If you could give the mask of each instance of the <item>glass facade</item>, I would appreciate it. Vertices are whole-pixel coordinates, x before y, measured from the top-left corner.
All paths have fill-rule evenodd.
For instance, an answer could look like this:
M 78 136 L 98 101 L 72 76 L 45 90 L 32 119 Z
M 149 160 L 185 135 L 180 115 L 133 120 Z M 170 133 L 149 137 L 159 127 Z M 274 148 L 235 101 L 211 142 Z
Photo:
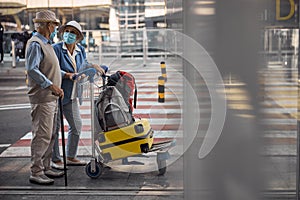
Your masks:
M 100 45 L 101 42 L 112 41 L 121 42 L 122 49 L 127 49 L 132 47 L 131 42 L 140 43 L 143 36 L 141 33 L 134 32 L 129 32 L 124 35 L 115 33 L 120 30 L 152 28 L 169 28 L 168 23 L 175 28 L 182 28 L 179 22 L 180 17 L 167 19 L 165 12 L 166 8 L 165 1 L 160 0 L 150 1 L 152 0 L 128 1 L 119 0 L 107 1 L 87 1 L 83 5 L 81 1 L 71 0 L 63 3 L 59 1 L 32 1 L 28 2 L 22 1 L 1 1 L 0 4 L 2 6 L 2 10 L 6 8 L 12 10 L 8 13 L 2 12 L 0 20 L 5 28 L 4 42 L 5 52 L 7 53 L 11 51 L 11 35 L 15 32 L 21 33 L 25 31 L 31 32 L 34 28 L 32 21 L 38 11 L 42 9 L 50 9 L 55 12 L 57 16 L 63 24 L 69 21 L 74 20 L 78 21 L 81 25 L 85 33 L 85 39 L 81 43 L 89 49 L 90 45 L 95 47 Z M 156 12 L 155 17 L 150 16 L 146 17 L 146 13 L 152 13 L 157 10 L 157 9 L 164 12 Z M 174 7 L 171 12 L 181 13 L 179 12 L 181 11 Z M 178 0 L 175 7 L 179 7 Z M 170 5 L 170 0 L 166 2 Z

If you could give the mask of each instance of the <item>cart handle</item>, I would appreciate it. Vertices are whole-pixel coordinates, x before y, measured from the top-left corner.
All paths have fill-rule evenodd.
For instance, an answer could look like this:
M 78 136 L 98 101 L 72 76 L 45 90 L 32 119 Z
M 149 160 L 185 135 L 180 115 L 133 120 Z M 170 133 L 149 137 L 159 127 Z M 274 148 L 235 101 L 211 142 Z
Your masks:
M 94 77 L 97 71 L 95 71 L 97 70 L 93 68 L 89 68 L 77 74 L 73 75 L 72 79 L 75 80 L 79 77 L 84 74 L 84 75 L 88 76 L 88 79 L 90 83 L 93 83 L 94 81 Z

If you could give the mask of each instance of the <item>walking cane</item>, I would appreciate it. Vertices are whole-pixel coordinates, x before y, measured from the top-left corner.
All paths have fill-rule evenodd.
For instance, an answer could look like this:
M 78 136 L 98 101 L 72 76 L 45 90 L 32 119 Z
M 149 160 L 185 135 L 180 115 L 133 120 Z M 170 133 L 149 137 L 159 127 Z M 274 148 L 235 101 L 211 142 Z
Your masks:
M 60 116 L 61 124 L 61 129 L 62 139 L 62 143 L 63 159 L 64 166 L 65 182 L 65 186 L 67 186 L 68 185 L 67 180 L 67 175 L 66 160 L 65 147 L 65 143 L 64 128 L 63 112 L 62 98 L 60 96 L 59 101 Z

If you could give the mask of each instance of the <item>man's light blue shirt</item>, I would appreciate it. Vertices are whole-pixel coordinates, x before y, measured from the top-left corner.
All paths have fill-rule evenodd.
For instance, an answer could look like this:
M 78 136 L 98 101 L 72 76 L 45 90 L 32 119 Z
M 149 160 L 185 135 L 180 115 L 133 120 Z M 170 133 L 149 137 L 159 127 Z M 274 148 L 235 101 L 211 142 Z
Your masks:
M 32 42 L 29 46 L 27 50 L 26 62 L 25 67 L 27 71 L 28 76 L 32 78 L 36 83 L 37 84 L 41 86 L 41 88 L 46 88 L 53 84 L 39 69 L 41 61 L 44 59 L 44 54 L 40 45 L 38 42 Z M 37 33 L 39 32 L 35 33 L 33 37 L 35 36 L 39 38 L 44 44 L 51 43 L 49 40 L 39 33 Z

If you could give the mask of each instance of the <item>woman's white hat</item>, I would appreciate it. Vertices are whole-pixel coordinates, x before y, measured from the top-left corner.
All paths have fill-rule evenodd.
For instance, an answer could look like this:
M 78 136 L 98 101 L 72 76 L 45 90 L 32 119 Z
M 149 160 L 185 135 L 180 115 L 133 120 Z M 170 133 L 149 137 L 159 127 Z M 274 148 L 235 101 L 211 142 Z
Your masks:
M 62 33 L 64 32 L 66 27 L 70 26 L 73 27 L 78 30 L 79 34 L 78 37 L 80 38 L 77 40 L 81 41 L 84 37 L 84 35 L 83 35 L 81 26 L 78 22 L 74 21 L 71 21 L 69 22 L 63 26 L 61 27 L 60 32 Z

